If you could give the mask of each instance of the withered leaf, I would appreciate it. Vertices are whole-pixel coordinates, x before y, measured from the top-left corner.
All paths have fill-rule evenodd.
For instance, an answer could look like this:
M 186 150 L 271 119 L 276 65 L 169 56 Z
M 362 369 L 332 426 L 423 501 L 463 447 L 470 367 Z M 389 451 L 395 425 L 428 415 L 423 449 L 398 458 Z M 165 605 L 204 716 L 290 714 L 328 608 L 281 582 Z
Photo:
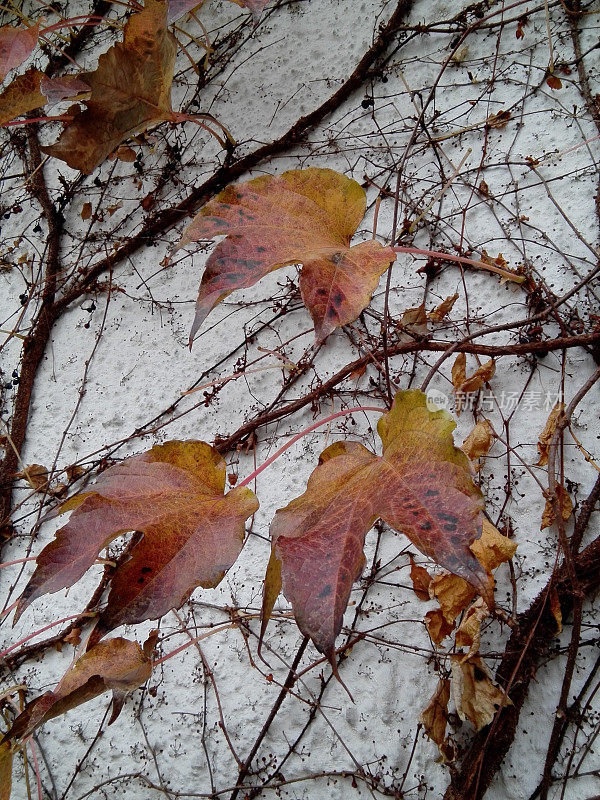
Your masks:
M 10 800 L 12 785 L 12 749 L 9 741 L 2 741 L 0 744 L 0 800 Z
M 484 384 L 492 378 L 495 372 L 495 360 L 491 359 L 480 366 L 477 369 L 471 376 L 467 377 L 466 372 L 466 354 L 462 352 L 458 354 L 452 368 L 452 381 L 457 397 L 457 413 L 461 412 L 463 395 L 480 390 Z
M 424 601 L 428 601 L 430 599 L 429 588 L 432 578 L 428 571 L 424 567 L 417 565 L 411 555 L 410 559 L 411 567 L 410 575 L 413 586 L 413 589 L 418 598 Z
M 467 455 L 473 461 L 487 454 L 494 440 L 494 430 L 491 423 L 488 419 L 484 419 L 477 423 L 475 427 L 463 442 L 461 448 Z
M 400 322 L 400 326 L 413 336 L 407 337 L 412 339 L 415 335 L 420 336 L 424 336 L 428 334 L 428 316 L 425 311 L 424 303 L 417 307 L 411 308 L 404 311 Z
M 454 760 L 456 753 L 456 748 L 446 736 L 446 731 L 448 719 L 448 713 L 447 708 L 450 697 L 450 681 L 446 679 L 440 679 L 437 687 L 427 706 L 418 718 L 423 727 L 426 735 L 437 744 L 443 763 L 448 763 Z
M 271 616 L 274 605 L 281 591 L 282 586 L 281 569 L 281 563 L 276 556 L 273 548 L 272 548 L 266 572 L 263 589 L 263 598 L 261 614 L 261 627 L 259 639 L 259 652 Z
M 429 635 L 434 643 L 439 646 L 444 639 L 454 630 L 454 623 L 449 623 L 441 609 L 432 609 L 425 616 L 425 622 Z
M 548 86 L 549 86 L 553 89 L 558 90 L 562 88 L 562 82 L 558 76 L 551 74 L 546 78 L 546 82 Z
M 130 559 L 120 564 L 113 577 L 106 607 L 99 617 L 98 630 L 106 632 L 121 624 L 159 618 L 172 608 L 179 608 L 196 587 L 215 587 L 240 553 L 245 520 L 257 510 L 258 503 L 252 490 L 239 486 L 224 495 L 226 464 L 216 450 L 204 442 L 171 441 L 128 459 L 102 473 L 91 491 L 67 500 L 61 510 L 73 510 L 70 520 L 38 556 L 36 569 L 18 604 L 16 618 L 37 597 L 72 585 L 87 571 L 98 555 L 114 538 L 127 531 L 139 531 L 145 535 L 132 549 Z
M 118 42 L 99 58 L 97 70 L 80 75 L 91 90 L 90 98 L 84 101 L 88 108 L 77 113 L 53 146 L 42 148 L 45 153 L 65 161 L 70 167 L 88 174 L 127 138 L 146 129 L 150 125 L 173 118 L 170 97 L 177 43 L 167 28 L 167 4 L 162 0 L 145 0 L 143 11 L 132 15 L 125 26 L 123 43 Z
M 568 492 L 564 486 L 560 484 L 556 486 L 556 495 L 558 500 L 561 516 L 563 521 L 567 521 L 571 516 L 573 509 L 573 502 Z M 553 501 L 551 497 L 546 497 L 546 501 L 542 517 L 542 521 L 540 530 L 550 527 L 554 522 L 556 518 Z
M 86 469 L 80 465 L 74 464 L 75 465 L 70 465 L 65 468 L 65 474 L 69 482 L 74 482 L 80 479 L 86 473 Z
M 47 101 L 46 106 L 52 106 L 66 99 L 79 99 L 80 96 L 86 95 L 90 91 L 90 87 L 81 79 L 79 75 L 70 74 L 59 77 L 49 78 L 44 76 L 40 83 L 40 90 L 45 96 Z
M 546 466 L 548 462 L 550 444 L 555 432 L 559 420 L 565 408 L 564 402 L 557 402 L 553 408 L 547 420 L 544 428 L 540 436 L 537 444 L 539 455 L 537 466 Z
M 451 691 L 459 716 L 464 721 L 468 719 L 478 731 L 492 722 L 497 711 L 504 705 L 512 703 L 504 691 L 492 681 L 481 659 L 476 657 L 466 659 L 462 656 L 451 656 Z
M 138 643 L 119 637 L 98 643 L 76 661 L 63 677 L 54 691 L 47 692 L 31 702 L 17 718 L 5 738 L 20 740 L 28 737 L 42 724 L 78 706 L 107 691 L 113 691 L 113 711 L 108 724 L 112 723 L 119 714 L 126 696 L 148 680 L 152 671 L 152 654 L 156 640 L 156 631 L 142 648 Z
M 450 626 L 449 634 L 453 628 L 454 622 L 461 612 L 466 609 L 475 597 L 476 592 L 472 585 L 456 575 L 444 573 L 433 577 L 430 586 L 430 594 L 436 598 L 440 604 L 440 611 L 446 621 Z M 488 520 L 484 518 L 482 532 L 482 536 L 473 543 L 470 548 L 487 573 L 491 592 L 493 591 L 493 582 L 492 571 L 502 564 L 512 558 L 517 548 L 517 543 L 500 533 Z
M 439 322 L 443 320 L 446 315 L 450 312 L 459 296 L 457 292 L 453 295 L 448 297 L 432 311 L 427 315 L 432 321 Z
M 510 111 L 506 110 L 502 110 L 492 114 L 488 117 L 486 121 L 486 125 L 490 128 L 500 129 L 505 127 L 512 116 Z
M 29 27 L 21 27 L 17 28 L 7 25 L 0 28 L 0 82 L 2 82 L 9 71 L 23 63 L 33 51 L 37 43 L 39 32 L 39 22 Z
M 472 482 L 469 460 L 453 443 L 452 432 L 456 424 L 445 410 L 428 411 L 423 392 L 413 390 L 397 393 L 391 410 L 379 419 L 378 432 L 383 444 L 383 454 L 380 458 L 359 443 L 348 441 L 334 443 L 321 454 L 319 465 L 310 476 L 306 492 L 276 513 L 271 529 L 275 552 L 282 564 L 283 593 L 292 604 L 299 627 L 333 663 L 334 641 L 340 630 L 353 583 L 360 575 L 365 561 L 363 550 L 365 534 L 379 517 L 409 538 L 420 551 L 471 583 L 493 604 L 493 597 L 487 573 L 469 547 L 481 534 L 483 498 L 479 490 Z
M 48 488 L 49 472 L 47 468 L 39 464 L 32 464 L 27 466 L 21 471 L 15 474 L 15 478 L 24 479 L 34 491 L 38 491 Z
M 369 302 L 381 275 L 395 259 L 395 251 L 371 239 L 351 247 L 350 241 L 365 213 L 366 195 L 358 183 L 332 170 L 312 167 L 302 170 L 291 170 L 279 176 L 266 176 L 228 187 L 203 207 L 186 230 L 178 246 L 222 235 L 228 237 L 217 245 L 208 259 L 200 287 L 190 338 L 190 342 L 209 312 L 234 290 L 249 287 L 276 268 L 292 264 L 303 264 L 300 287 L 303 300 L 313 319 L 317 344 L 322 342 L 335 328 L 354 321 Z
M 46 101 L 45 95 L 41 93 L 40 86 L 44 74 L 35 68 L 31 68 L 23 74 L 13 79 L 0 95 L 0 126 L 30 111 L 45 105 Z
M 469 648 L 468 656 L 475 655 L 479 650 L 481 634 L 481 624 L 489 615 L 489 610 L 484 600 L 480 597 L 468 608 L 457 630 L 455 637 L 455 643 L 458 648 Z
M 556 636 L 562 632 L 562 610 L 559 596 L 555 585 L 552 585 L 550 591 L 550 606 L 551 612 L 555 620 L 557 627 Z

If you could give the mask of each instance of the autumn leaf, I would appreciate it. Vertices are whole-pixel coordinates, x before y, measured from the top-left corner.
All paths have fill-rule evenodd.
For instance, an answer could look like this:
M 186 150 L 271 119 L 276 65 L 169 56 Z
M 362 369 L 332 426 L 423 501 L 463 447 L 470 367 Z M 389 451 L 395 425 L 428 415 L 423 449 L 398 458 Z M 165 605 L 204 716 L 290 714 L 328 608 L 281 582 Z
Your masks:
M 39 87 L 44 76 L 42 72 L 32 67 L 23 74 L 16 77 L 0 95 L 0 125 L 3 125 L 19 116 L 44 105 L 46 100 Z
M 487 383 L 495 373 L 495 361 L 491 359 L 480 366 L 477 369 L 471 376 L 467 377 L 466 372 L 466 354 L 462 352 L 458 354 L 451 371 L 452 377 L 452 381 L 457 398 L 457 413 L 459 414 L 462 407 L 463 396 L 466 394 L 479 391 L 485 383 Z
M 42 148 L 45 153 L 65 161 L 69 166 L 88 174 L 127 138 L 146 129 L 150 125 L 173 118 L 170 96 L 177 45 L 175 39 L 167 29 L 167 4 L 162 0 L 146 0 L 142 11 L 131 16 L 125 26 L 123 43 L 118 42 L 99 58 L 98 67 L 94 72 L 83 73 L 81 77 L 91 88 L 91 97 L 85 101 L 87 109 L 77 112 L 54 145 Z
M 403 312 L 402 318 L 399 324 L 401 328 L 405 330 L 410 335 L 403 338 L 412 339 L 416 336 L 426 336 L 428 333 L 428 316 L 425 311 L 424 302 L 420 306 L 408 309 Z
M 15 478 L 21 479 L 25 480 L 34 491 L 38 491 L 46 489 L 48 487 L 49 477 L 49 472 L 47 468 L 42 465 L 36 464 L 28 465 L 21 471 L 15 474 Z
M 424 567 L 417 565 L 411 555 L 410 559 L 411 567 L 410 575 L 414 592 L 420 600 L 427 601 L 430 599 L 429 588 L 432 578 L 428 571 Z
M 546 81 L 547 85 L 553 89 L 558 90 L 562 88 L 562 83 L 559 77 L 553 74 L 547 75 Z
M 9 741 L 2 741 L 0 744 L 0 800 L 10 800 L 12 784 L 12 750 Z
M 539 455 L 539 459 L 536 466 L 546 466 L 548 463 L 550 444 L 554 435 L 559 420 L 563 413 L 566 405 L 562 402 L 557 402 L 553 408 L 547 420 L 544 428 L 540 436 L 537 444 Z
M 474 429 L 470 433 L 463 442 L 461 448 L 466 454 L 473 461 L 487 454 L 493 443 L 495 435 L 492 424 L 488 419 L 483 419 L 475 425 Z
M 456 632 L 455 639 L 456 648 L 469 648 L 468 656 L 473 656 L 479 651 L 481 635 L 481 624 L 489 615 L 489 610 L 482 598 L 478 598 L 467 610 Z
M 510 111 L 506 110 L 502 110 L 492 114 L 487 118 L 486 123 L 487 127 L 491 128 L 500 129 L 505 127 L 512 116 Z
M 178 247 L 200 240 L 226 235 L 226 239 L 217 245 L 207 262 L 196 305 L 196 313 L 190 336 L 190 343 L 208 313 L 234 290 L 250 287 L 273 270 L 291 264 L 302 264 L 300 287 L 303 300 L 313 319 L 317 344 L 323 342 L 335 328 L 354 321 L 369 302 L 381 275 L 395 259 L 394 251 L 371 239 L 350 247 L 350 241 L 365 213 L 367 195 L 357 182 L 329 169 L 308 168 L 286 172 L 279 176 L 264 176 L 227 188 L 204 206 L 185 231 Z
M 49 79 L 41 71 L 31 68 L 22 75 L 16 77 L 0 95 L 0 126 L 28 112 L 47 105 L 51 106 L 64 99 L 71 98 L 77 98 L 89 91 L 89 87 L 76 75 L 71 75 Z
M 34 25 L 29 27 L 21 27 L 17 28 L 7 25 L 0 28 L 0 83 L 4 80 L 9 71 L 23 63 L 33 51 L 36 46 L 39 34 L 39 22 Z
M 113 709 L 108 724 L 112 723 L 119 715 L 126 696 L 148 680 L 152 671 L 152 655 L 156 641 L 157 632 L 153 632 L 142 649 L 138 643 L 120 637 L 98 643 L 76 661 L 63 677 L 54 691 L 47 692 L 31 702 L 17 718 L 4 739 L 24 740 L 44 723 L 108 691 L 113 693 L 112 703 Z
M 113 576 L 106 607 L 100 614 L 97 628 L 101 635 L 122 624 L 158 618 L 173 608 L 179 608 L 196 587 L 215 587 L 240 553 L 244 532 L 244 521 L 256 511 L 258 503 L 252 491 L 239 486 L 224 496 L 226 464 L 216 450 L 202 441 L 173 441 L 154 447 L 148 452 L 132 457 L 102 473 L 92 490 L 68 500 L 60 510 L 73 510 L 70 520 L 38 556 L 36 569 L 17 606 L 16 619 L 35 598 L 72 585 L 87 571 L 98 555 L 114 538 L 127 531 L 139 531 L 145 535 L 132 549 L 130 559 L 119 565 Z
M 566 488 L 560 484 L 556 486 L 556 495 L 560 510 L 562 520 L 566 522 L 571 516 L 573 509 L 573 502 Z M 540 530 L 543 530 L 549 527 L 554 523 L 556 518 L 553 502 L 551 497 L 547 495 L 541 523 Z
M 447 708 L 450 697 L 450 680 L 441 678 L 437 687 L 427 706 L 420 715 L 419 721 L 423 726 L 426 735 L 437 744 L 443 763 L 450 763 L 456 758 L 456 747 L 446 736 L 446 731 L 448 719 L 448 712 Z
M 451 692 L 460 718 L 464 721 L 468 719 L 477 731 L 490 724 L 498 710 L 505 705 L 512 704 L 504 691 L 492 681 L 480 657 L 466 658 L 457 655 L 451 657 Z
M 444 614 L 442 609 L 431 609 L 425 616 L 425 622 L 428 633 L 434 643 L 439 646 L 446 637 L 450 635 L 454 629 L 454 624 L 448 622 Z
M 89 94 L 90 90 L 90 86 L 77 74 L 69 74 L 64 76 L 49 78 L 44 75 L 40 82 L 40 91 L 46 98 L 46 105 L 50 107 L 66 99 L 85 99 L 85 95 Z
M 433 641 L 439 645 L 443 639 L 453 631 L 456 618 L 470 605 L 477 593 L 472 585 L 458 576 L 446 572 L 433 577 L 429 589 L 430 595 L 436 598 L 440 604 L 440 608 L 431 613 L 431 621 L 428 625 Z M 517 548 L 517 543 L 500 533 L 488 520 L 484 518 L 481 537 L 473 542 L 470 549 L 487 572 L 491 592 L 493 588 L 493 579 L 492 572 L 502 564 L 512 558 Z M 437 617 L 443 618 L 444 624 Z M 435 635 L 431 634 L 433 628 Z
M 555 636 L 558 636 L 562 631 L 562 610 L 560 600 L 556 586 L 552 583 L 549 596 L 551 613 L 555 620 L 557 628 Z
M 281 591 L 282 584 L 281 571 L 281 563 L 276 556 L 273 547 L 271 553 L 266 572 L 263 590 L 263 600 L 261 614 L 261 628 L 259 638 L 259 653 L 268 624 L 276 601 Z
M 356 442 L 337 442 L 322 452 L 319 465 L 310 476 L 306 492 L 277 513 L 270 528 L 275 551 L 282 564 L 283 593 L 292 604 L 299 627 L 333 663 L 335 639 L 340 630 L 353 583 L 361 574 L 365 559 L 363 551 L 365 535 L 379 517 L 409 538 L 422 553 L 471 583 L 493 605 L 493 598 L 487 574 L 469 547 L 481 534 L 483 498 L 473 482 L 468 458 L 453 444 L 452 433 L 455 423 L 446 411 L 428 411 L 423 392 L 412 390 L 397 393 L 392 409 L 380 418 L 377 429 L 384 445 L 381 458 Z
M 433 322 L 441 322 L 452 309 L 459 296 L 457 292 L 454 295 L 446 297 L 446 299 L 432 311 L 427 315 Z

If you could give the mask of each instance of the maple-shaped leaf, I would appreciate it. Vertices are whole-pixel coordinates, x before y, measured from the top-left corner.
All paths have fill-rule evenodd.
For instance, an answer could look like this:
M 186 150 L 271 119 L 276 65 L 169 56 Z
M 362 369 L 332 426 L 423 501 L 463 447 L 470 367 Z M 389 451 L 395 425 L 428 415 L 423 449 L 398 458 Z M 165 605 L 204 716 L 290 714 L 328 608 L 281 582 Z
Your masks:
M 172 608 L 179 608 L 196 587 L 215 587 L 237 558 L 242 546 L 245 520 L 256 511 L 258 504 L 253 491 L 240 486 L 224 495 L 226 464 L 216 450 L 202 441 L 172 441 L 154 447 L 146 453 L 132 457 L 102 473 L 92 491 L 68 500 L 61 509 L 72 512 L 70 519 L 38 556 L 36 569 L 18 604 L 16 618 L 37 597 L 70 586 L 81 577 L 94 562 L 98 555 L 114 538 L 127 531 L 140 531 L 144 536 L 132 549 L 130 559 L 119 565 L 113 576 L 106 607 L 100 615 L 97 628 L 101 636 L 119 625 L 159 618 Z
M 119 637 L 98 643 L 76 661 L 63 677 L 55 689 L 44 694 L 32 701 L 16 719 L 4 739 L 18 740 L 27 738 L 42 724 L 108 691 L 113 693 L 113 710 L 108 724 L 114 722 L 121 710 L 126 696 L 148 680 L 152 671 L 152 655 L 156 641 L 157 632 L 152 633 L 143 648 L 136 642 Z
M 23 63 L 32 52 L 36 46 L 39 34 L 39 22 L 32 26 L 15 28 L 9 25 L 0 28 L 0 83 L 4 80 L 9 71 Z
M 88 108 L 76 114 L 54 145 L 41 149 L 46 153 L 64 161 L 71 167 L 90 174 L 118 145 L 131 136 L 144 130 L 150 125 L 173 118 L 170 96 L 177 45 L 176 41 L 167 28 L 167 3 L 163 0 L 145 0 L 144 10 L 132 15 L 125 26 L 123 42 L 118 42 L 99 58 L 97 70 L 80 75 L 91 90 L 90 98 L 84 101 Z
M 351 247 L 350 242 L 366 211 L 366 194 L 357 182 L 333 170 L 313 167 L 302 170 L 291 170 L 279 176 L 266 176 L 228 187 L 204 206 L 186 230 L 178 246 L 226 234 L 226 239 L 217 245 L 207 262 L 200 288 L 190 342 L 209 312 L 234 290 L 249 287 L 273 270 L 291 264 L 303 264 L 299 287 L 303 300 L 313 318 L 317 343 L 322 342 L 337 327 L 354 321 L 369 302 L 381 275 L 395 259 L 395 251 L 371 239 Z
M 493 595 L 486 571 L 469 547 L 481 535 L 483 499 L 480 491 L 472 481 L 470 464 L 465 454 L 454 446 L 452 435 L 455 423 L 446 411 L 428 411 L 426 395 L 417 390 L 397 393 L 392 409 L 380 418 L 377 429 L 384 445 L 381 458 L 355 442 L 337 442 L 322 452 L 319 465 L 309 478 L 307 491 L 277 513 L 270 528 L 276 555 L 282 563 L 282 584 L 284 595 L 292 604 L 299 627 L 333 663 L 335 639 L 340 630 L 353 583 L 361 574 L 365 560 L 363 551 L 365 534 L 379 517 L 406 535 L 421 552 L 475 586 L 492 607 Z

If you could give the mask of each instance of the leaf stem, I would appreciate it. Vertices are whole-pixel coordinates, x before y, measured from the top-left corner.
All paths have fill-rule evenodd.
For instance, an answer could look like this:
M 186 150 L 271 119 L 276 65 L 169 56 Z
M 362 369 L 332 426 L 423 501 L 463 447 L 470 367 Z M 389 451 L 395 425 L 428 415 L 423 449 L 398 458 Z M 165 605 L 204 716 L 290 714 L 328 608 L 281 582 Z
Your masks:
M 371 411 L 385 414 L 386 408 L 366 406 L 354 407 L 336 412 L 314 423 L 296 434 L 261 465 L 242 481 L 237 486 L 246 486 L 252 481 L 265 469 L 269 466 L 290 447 L 306 435 L 322 425 L 326 424 L 339 417 L 353 413 L 364 411 Z
M 75 614 L 53 622 L 35 631 L 7 648 L 7 649 L 0 653 L 0 659 L 4 658 L 9 653 L 27 641 L 51 628 L 61 624 L 81 617 L 83 615 Z M 89 617 L 95 616 L 94 612 L 87 615 Z
M 159 658 L 152 661 L 153 668 L 157 665 L 163 663 L 181 652 L 191 646 L 210 636 L 220 632 L 237 626 L 237 622 L 230 622 L 213 628 L 197 637 L 192 638 L 191 640 L 185 643 L 174 650 Z

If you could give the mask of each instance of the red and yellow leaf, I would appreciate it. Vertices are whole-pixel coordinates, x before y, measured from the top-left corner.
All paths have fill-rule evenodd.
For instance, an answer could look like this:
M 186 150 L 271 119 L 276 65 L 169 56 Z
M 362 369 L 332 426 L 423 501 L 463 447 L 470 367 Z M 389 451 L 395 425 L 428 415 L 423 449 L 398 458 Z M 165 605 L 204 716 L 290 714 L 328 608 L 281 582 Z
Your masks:
M 126 139 L 151 125 L 173 117 L 170 96 L 177 45 L 174 38 L 167 28 L 167 4 L 162 0 L 145 0 L 144 9 L 130 17 L 124 29 L 124 41 L 116 44 L 99 57 L 97 70 L 80 75 L 91 90 L 90 98 L 84 101 L 88 108 L 76 114 L 54 145 L 42 148 L 45 153 L 65 161 L 70 167 L 89 173 Z
M 483 497 L 472 480 L 470 463 L 464 453 L 454 446 L 452 435 L 455 423 L 446 411 L 428 411 L 424 393 L 414 390 L 398 393 L 390 411 L 379 419 L 378 432 L 384 444 L 381 458 L 356 442 L 334 443 L 321 454 L 319 465 L 309 478 L 307 491 L 284 508 L 277 511 L 271 529 L 276 554 L 282 563 L 282 582 L 284 595 L 292 604 L 299 627 L 329 659 L 333 659 L 335 639 L 340 630 L 353 583 L 361 574 L 365 559 L 363 551 L 365 534 L 379 517 L 406 535 L 421 552 L 474 586 L 492 607 L 493 592 L 485 569 L 470 549 L 470 545 L 481 536 Z
M 300 287 L 303 300 L 313 319 L 317 343 L 322 342 L 335 328 L 354 321 L 368 304 L 382 274 L 395 259 L 394 251 L 371 239 L 351 247 L 350 241 L 365 213 L 367 195 L 357 182 L 329 169 L 309 168 L 286 172 L 279 176 L 266 176 L 226 188 L 213 200 L 206 204 L 185 231 L 179 248 L 191 242 L 223 235 L 228 238 L 218 244 L 208 260 L 200 287 L 190 342 L 209 312 L 234 290 L 250 287 L 273 270 L 291 264 L 302 264 Z
M 143 648 L 136 642 L 119 637 L 98 643 L 76 661 L 63 677 L 54 691 L 47 692 L 31 702 L 17 718 L 5 739 L 26 739 L 36 729 L 48 720 L 55 718 L 107 691 L 113 691 L 113 711 L 108 724 L 112 723 L 119 714 L 126 696 L 148 680 L 152 671 L 152 654 L 156 641 L 156 632 L 149 637 Z
M 216 450 L 204 442 L 171 441 L 106 470 L 78 505 L 71 499 L 62 507 L 73 511 L 70 520 L 38 556 L 36 569 L 19 602 L 16 617 L 37 597 L 70 586 L 78 580 L 94 562 L 100 551 L 116 537 L 127 531 L 140 531 L 144 536 L 132 549 L 130 559 L 120 564 L 113 576 L 107 604 L 99 619 L 98 630 L 104 633 L 122 624 L 158 618 L 171 609 L 180 607 L 196 587 L 215 587 L 237 558 L 242 546 L 245 520 L 257 510 L 258 503 L 252 491 L 240 486 L 224 495 L 226 464 Z

